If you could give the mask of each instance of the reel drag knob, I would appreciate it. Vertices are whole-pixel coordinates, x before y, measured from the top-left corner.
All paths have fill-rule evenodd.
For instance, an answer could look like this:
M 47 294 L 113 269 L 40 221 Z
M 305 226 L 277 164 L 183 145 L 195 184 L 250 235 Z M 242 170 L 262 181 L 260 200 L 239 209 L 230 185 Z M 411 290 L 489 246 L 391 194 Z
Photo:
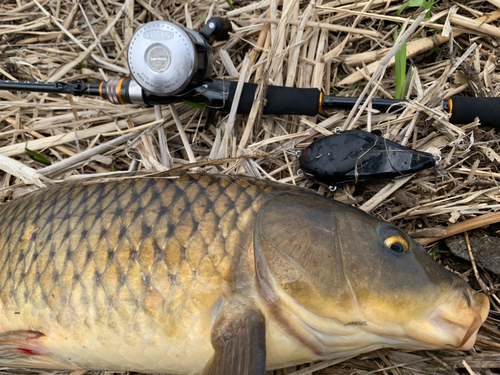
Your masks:
M 128 62 L 131 73 L 135 81 L 145 90 L 155 95 L 164 96 L 173 95 L 182 91 L 191 84 L 197 84 L 209 76 L 212 63 L 212 48 L 201 35 L 192 30 L 183 28 L 167 21 L 155 21 L 146 24 L 137 30 L 131 40 L 128 50 Z

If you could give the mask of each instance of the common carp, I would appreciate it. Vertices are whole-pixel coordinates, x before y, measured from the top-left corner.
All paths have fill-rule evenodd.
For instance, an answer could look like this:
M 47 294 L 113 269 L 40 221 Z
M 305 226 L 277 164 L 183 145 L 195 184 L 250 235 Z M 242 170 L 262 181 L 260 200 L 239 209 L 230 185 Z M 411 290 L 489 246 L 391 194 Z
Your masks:
M 0 366 L 48 369 L 92 369 L 182 374 L 242 374 L 263 375 L 270 369 L 365 352 L 385 347 L 415 350 L 447 348 L 470 349 L 489 310 L 489 299 L 437 263 L 404 232 L 359 210 L 299 188 L 245 177 L 192 174 L 162 177 L 129 177 L 97 182 L 80 182 L 48 187 L 0 207 Z

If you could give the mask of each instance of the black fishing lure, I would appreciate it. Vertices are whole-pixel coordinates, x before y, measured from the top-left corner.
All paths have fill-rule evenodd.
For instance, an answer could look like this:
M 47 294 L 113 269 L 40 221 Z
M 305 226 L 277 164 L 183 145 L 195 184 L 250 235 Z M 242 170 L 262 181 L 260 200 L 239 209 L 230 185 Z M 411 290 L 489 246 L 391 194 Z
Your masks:
M 426 152 L 410 149 L 386 139 L 364 131 L 352 130 L 329 136 L 315 141 L 302 151 L 300 158 L 300 164 L 304 174 L 318 182 L 330 186 L 361 181 L 371 181 L 401 177 L 409 175 L 427 168 L 435 167 L 437 161 L 435 156 Z

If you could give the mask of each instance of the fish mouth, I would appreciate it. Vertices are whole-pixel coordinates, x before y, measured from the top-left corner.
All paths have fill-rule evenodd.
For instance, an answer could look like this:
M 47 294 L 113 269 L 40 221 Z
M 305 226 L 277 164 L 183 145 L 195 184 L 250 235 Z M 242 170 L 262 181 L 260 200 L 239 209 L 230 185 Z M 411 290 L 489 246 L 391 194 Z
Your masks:
M 479 328 L 486 319 L 488 315 L 490 306 L 488 297 L 482 293 L 476 292 L 468 288 L 462 287 L 457 290 L 448 297 L 434 312 L 429 319 L 429 323 L 438 333 L 434 339 L 434 343 L 441 347 L 449 347 L 460 350 L 470 350 L 473 346 L 476 340 Z

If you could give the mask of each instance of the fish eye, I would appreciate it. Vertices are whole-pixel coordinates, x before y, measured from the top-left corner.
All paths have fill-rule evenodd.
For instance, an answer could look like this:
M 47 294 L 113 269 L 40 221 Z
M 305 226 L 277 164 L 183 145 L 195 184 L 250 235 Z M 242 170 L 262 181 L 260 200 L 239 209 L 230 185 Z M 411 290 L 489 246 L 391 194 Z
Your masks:
M 403 237 L 399 236 L 391 236 L 384 241 L 385 245 L 390 249 L 398 253 L 404 253 L 408 251 L 408 243 Z

